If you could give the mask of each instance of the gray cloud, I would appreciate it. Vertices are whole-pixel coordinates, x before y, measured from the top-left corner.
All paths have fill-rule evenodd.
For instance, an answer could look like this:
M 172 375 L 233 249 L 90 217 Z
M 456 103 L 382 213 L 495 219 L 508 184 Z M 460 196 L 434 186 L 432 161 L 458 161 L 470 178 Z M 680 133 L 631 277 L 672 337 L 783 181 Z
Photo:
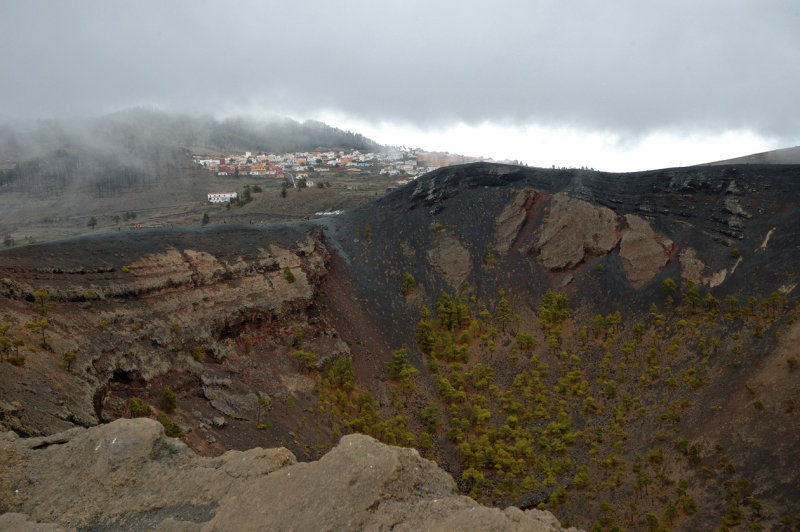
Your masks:
M 800 113 L 795 112 L 800 80 L 800 4 L 789 1 L 596 1 L 478 2 L 471 1 L 217 2 L 195 1 L 69 2 L 56 1 L 2 2 L 0 18 L 0 120 L 100 114 L 135 105 L 152 105 L 183 111 L 222 112 L 232 109 L 261 109 L 309 117 L 317 110 L 330 109 L 367 121 L 395 121 L 426 127 L 459 122 L 535 123 L 610 131 L 632 136 L 656 130 L 719 131 L 741 127 L 796 143 L 800 132 Z

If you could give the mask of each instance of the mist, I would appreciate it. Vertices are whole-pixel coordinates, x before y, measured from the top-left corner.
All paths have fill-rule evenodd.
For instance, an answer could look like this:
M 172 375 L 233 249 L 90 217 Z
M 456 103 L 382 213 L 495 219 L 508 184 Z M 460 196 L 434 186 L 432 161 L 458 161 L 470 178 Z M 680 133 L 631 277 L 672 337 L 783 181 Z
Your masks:
M 505 126 L 508 133 L 527 128 L 574 131 L 578 136 L 603 135 L 634 146 L 669 131 L 677 137 L 723 138 L 734 130 L 758 141 L 753 150 L 798 144 L 800 115 L 792 112 L 800 84 L 800 31 L 800 6 L 794 3 L 730 1 L 649 3 L 627 1 L 603 4 L 583 0 L 568 2 L 426 2 L 412 1 L 394 5 L 371 2 L 157 2 L 5 3 L 0 9 L 0 69 L 9 74 L 0 78 L 0 121 L 5 124 L 62 118 L 97 117 L 131 107 L 145 106 L 197 116 L 274 115 L 312 119 L 335 113 L 353 122 L 430 131 L 483 125 Z

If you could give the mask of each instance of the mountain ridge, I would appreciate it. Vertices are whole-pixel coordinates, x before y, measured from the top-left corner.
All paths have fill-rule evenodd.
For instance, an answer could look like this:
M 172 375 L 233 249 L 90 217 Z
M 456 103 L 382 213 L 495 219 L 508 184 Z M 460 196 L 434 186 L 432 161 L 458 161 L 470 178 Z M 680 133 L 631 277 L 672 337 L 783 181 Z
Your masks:
M 706 165 L 721 165 L 744 164 L 800 164 L 800 146 L 786 148 L 767 151 L 709 163 Z

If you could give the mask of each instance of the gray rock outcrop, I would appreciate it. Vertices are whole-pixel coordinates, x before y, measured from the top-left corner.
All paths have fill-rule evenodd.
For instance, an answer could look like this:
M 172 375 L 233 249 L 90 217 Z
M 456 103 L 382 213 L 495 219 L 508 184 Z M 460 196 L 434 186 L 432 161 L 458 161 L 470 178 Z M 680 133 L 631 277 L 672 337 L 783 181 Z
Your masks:
M 533 206 L 540 195 L 536 190 L 530 189 L 525 189 L 517 193 L 513 199 L 503 210 L 497 220 L 494 239 L 496 243 L 496 250 L 501 254 L 506 254 L 509 250 L 517 237 L 528 216 L 528 212 Z
M 695 249 L 690 247 L 683 249 L 679 255 L 679 263 L 681 267 L 681 277 L 686 280 L 690 280 L 699 285 L 707 285 L 713 288 L 720 285 L 726 278 L 729 271 L 725 268 L 705 276 L 705 272 L 708 268 L 706 264 L 698 257 Z
M 635 215 L 626 215 L 625 220 L 628 227 L 623 233 L 620 245 L 620 257 L 622 265 L 628 279 L 634 287 L 638 288 L 653 278 L 667 265 L 675 248 L 674 242 L 670 239 L 656 233 L 647 221 Z
M 444 234 L 426 254 L 430 263 L 442 276 L 451 287 L 456 289 L 460 287 L 471 271 L 471 258 L 469 253 L 459 240 L 452 236 Z
M 537 245 L 540 250 L 542 266 L 547 269 L 553 271 L 569 269 L 581 263 L 587 255 L 603 256 L 616 247 L 620 240 L 619 221 L 614 211 L 560 193 L 553 196 L 548 217 L 541 225 Z
M 78 428 L 49 437 L 22 439 L 11 433 L 0 433 L 0 500 L 4 506 L 0 510 L 0 530 L 53 530 L 81 528 L 104 530 L 220 531 L 227 530 L 519 530 L 547 531 L 563 529 L 551 513 L 535 510 L 487 508 L 458 493 L 453 478 L 412 449 L 388 447 L 365 435 L 346 435 L 335 448 L 317 462 L 299 464 L 287 449 L 252 449 L 244 452 L 230 451 L 215 459 L 196 456 L 181 441 L 166 437 L 160 424 L 150 419 L 123 419 L 90 429 Z

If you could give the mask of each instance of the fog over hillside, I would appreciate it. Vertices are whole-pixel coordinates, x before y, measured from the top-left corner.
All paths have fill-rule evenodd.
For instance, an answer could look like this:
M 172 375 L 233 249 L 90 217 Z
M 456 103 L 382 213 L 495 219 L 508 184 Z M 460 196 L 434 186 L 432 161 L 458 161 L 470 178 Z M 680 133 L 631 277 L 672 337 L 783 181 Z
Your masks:
M 229 152 L 233 151 L 274 152 L 307 151 L 323 147 L 332 148 L 373 150 L 380 148 L 375 142 L 357 133 L 343 131 L 320 122 L 311 120 L 302 122 L 283 117 L 260 120 L 243 116 L 225 119 L 216 119 L 209 115 L 176 114 L 148 108 L 132 108 L 95 119 L 69 120 L 45 120 L 32 124 L 0 127 L 0 160 L 19 160 L 47 154 L 58 149 L 116 152 L 139 154 L 161 149 L 184 148 L 194 151 Z
M 238 0 L 231 3 L 143 0 L 131 5 L 90 1 L 77 4 L 46 0 L 39 2 L 4 2 L 0 9 L 0 32 L 6 44 L 0 52 L 0 122 L 100 116 L 137 105 L 212 116 L 275 115 L 314 119 L 363 133 L 383 144 L 417 145 L 432 150 L 521 161 L 534 166 L 588 166 L 614 172 L 689 165 L 800 144 L 800 120 L 792 111 L 800 85 L 798 66 L 800 6 L 782 0 L 645 3 L 629 0 L 600 5 L 589 0 L 526 2 L 503 0 L 490 6 L 474 1 L 398 4 L 352 2 L 323 5 L 309 0 L 282 4 Z

